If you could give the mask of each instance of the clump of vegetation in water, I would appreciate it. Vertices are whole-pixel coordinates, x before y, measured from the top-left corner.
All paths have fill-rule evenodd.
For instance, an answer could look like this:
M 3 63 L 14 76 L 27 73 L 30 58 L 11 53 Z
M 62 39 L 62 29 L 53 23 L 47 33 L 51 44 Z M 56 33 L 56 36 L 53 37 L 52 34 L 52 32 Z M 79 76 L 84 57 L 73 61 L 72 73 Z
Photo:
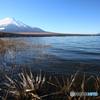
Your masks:
M 5 54 L 9 51 L 16 52 L 18 53 L 20 51 L 25 50 L 24 47 L 29 47 L 31 45 L 27 42 L 23 42 L 15 41 L 8 40 L 0 39 L 0 52 L 1 54 Z

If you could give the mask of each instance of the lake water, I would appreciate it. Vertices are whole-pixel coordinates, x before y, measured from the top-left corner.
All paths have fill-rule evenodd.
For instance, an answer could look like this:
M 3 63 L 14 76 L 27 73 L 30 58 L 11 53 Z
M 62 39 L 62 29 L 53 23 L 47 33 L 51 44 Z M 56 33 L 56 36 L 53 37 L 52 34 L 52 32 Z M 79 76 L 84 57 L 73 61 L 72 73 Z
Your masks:
M 24 66 L 27 70 L 31 65 L 32 70 L 36 70 L 40 69 L 48 75 L 74 75 L 76 72 L 77 71 L 82 68 L 82 69 L 79 73 L 80 76 L 83 76 L 84 72 L 88 76 L 92 75 L 96 75 L 100 76 L 100 36 L 68 36 L 64 37 L 24 37 L 8 38 L 4 38 L 2 39 L 7 40 L 22 41 L 30 43 L 30 46 L 26 48 L 23 52 L 19 52 L 19 54 L 16 52 L 12 50 L 10 50 L 4 55 L 2 56 L 0 53 L 0 65 L 2 70 L 3 62 L 6 62 L 7 68 L 7 69 L 11 68 L 9 66 L 13 65 L 14 61 L 14 59 L 12 58 L 14 55 L 18 55 L 17 56 L 15 63 L 18 68 L 19 64 L 20 66 Z M 8 71 L 9 73 L 9 70 Z

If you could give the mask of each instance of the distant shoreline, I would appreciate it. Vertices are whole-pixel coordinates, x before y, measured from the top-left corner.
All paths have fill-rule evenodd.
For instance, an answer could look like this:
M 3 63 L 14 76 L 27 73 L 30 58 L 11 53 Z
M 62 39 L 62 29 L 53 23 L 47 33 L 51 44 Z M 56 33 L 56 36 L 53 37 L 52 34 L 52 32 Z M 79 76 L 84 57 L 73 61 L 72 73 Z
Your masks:
M 96 34 L 68 34 L 58 33 L 44 32 L 34 33 L 36 32 L 24 32 L 14 33 L 10 33 L 0 32 L 0 37 L 46 37 L 59 36 L 100 36 L 100 35 Z

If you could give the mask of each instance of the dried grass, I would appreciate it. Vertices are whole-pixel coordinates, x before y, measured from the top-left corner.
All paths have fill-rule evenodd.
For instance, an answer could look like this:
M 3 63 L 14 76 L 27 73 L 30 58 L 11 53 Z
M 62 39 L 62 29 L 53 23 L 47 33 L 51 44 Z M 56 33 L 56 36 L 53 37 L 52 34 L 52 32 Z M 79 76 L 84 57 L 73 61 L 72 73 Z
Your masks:
M 27 99 L 29 94 L 30 96 L 31 94 L 31 98 L 35 99 L 33 98 L 41 99 L 38 95 L 36 91 L 40 89 L 44 83 L 46 79 L 45 78 L 45 74 L 43 78 L 42 79 L 41 72 L 41 70 L 39 75 L 37 74 L 36 78 L 34 77 L 31 71 L 31 68 L 30 71 L 30 75 L 28 75 L 26 71 L 22 71 L 24 72 L 18 74 L 19 77 L 21 81 L 14 79 L 12 81 L 13 75 L 14 70 L 13 69 L 11 78 L 9 77 L 5 74 L 5 76 L 9 82 L 3 82 L 3 85 L 5 85 L 5 87 L 8 87 L 8 90 L 4 89 L 0 89 L 7 92 L 5 99 L 6 100 L 8 95 L 8 93 L 12 94 L 13 96 L 17 98 L 21 98 L 22 97 Z
M 5 98 L 5 100 L 6 100 L 9 93 L 11 94 L 19 100 L 23 99 L 24 98 L 31 100 L 38 99 L 38 100 L 40 99 L 44 99 L 50 96 L 55 96 L 56 98 L 56 94 L 58 99 L 59 99 L 59 96 L 62 95 L 64 96 L 61 98 L 66 98 L 68 100 L 99 100 L 100 98 L 100 96 L 96 97 L 95 96 L 91 97 L 81 96 L 76 96 L 72 97 L 71 98 L 70 93 L 74 88 L 72 87 L 75 87 L 75 83 L 76 77 L 80 70 L 78 70 L 74 76 L 71 76 L 71 78 L 67 78 L 67 82 L 62 75 L 62 81 L 63 85 L 62 85 L 60 80 L 59 82 L 59 79 L 55 77 L 55 79 L 57 83 L 57 84 L 51 82 L 51 77 L 50 75 L 49 81 L 47 81 L 46 80 L 45 75 L 44 76 L 42 79 L 41 70 L 40 71 L 39 75 L 37 71 L 37 77 L 33 76 L 31 69 L 30 67 L 30 75 L 25 71 L 27 70 L 22 70 L 22 73 L 19 73 L 18 75 L 21 81 L 17 80 L 16 79 L 12 80 L 13 74 L 13 70 L 12 72 L 12 76 L 11 78 L 9 77 L 5 74 L 5 76 L 9 82 L 3 82 L 4 85 L 9 88 L 8 90 L 4 89 L 0 89 L 1 90 L 3 90 L 7 92 L 8 93 Z M 55 92 L 53 92 L 49 94 L 40 95 L 35 91 L 40 90 L 40 89 L 44 83 L 46 81 L 47 84 L 48 84 L 57 88 L 59 89 Z M 100 88 L 100 79 L 97 75 L 97 77 L 94 77 L 93 75 L 86 79 L 85 78 L 85 72 L 84 74 L 81 86 L 81 90 L 78 92 L 85 92 L 85 83 L 86 83 L 92 78 L 94 79 L 96 83 L 96 86 L 95 89 L 97 93 Z M 2 98 L 4 98 L 3 96 Z
M 5 40 L 0 39 L 0 52 L 1 54 L 5 54 L 9 52 L 9 51 L 12 52 L 16 52 L 19 53 L 17 52 L 25 50 L 24 47 L 29 47 L 31 45 L 27 42 L 21 42 L 17 41 Z

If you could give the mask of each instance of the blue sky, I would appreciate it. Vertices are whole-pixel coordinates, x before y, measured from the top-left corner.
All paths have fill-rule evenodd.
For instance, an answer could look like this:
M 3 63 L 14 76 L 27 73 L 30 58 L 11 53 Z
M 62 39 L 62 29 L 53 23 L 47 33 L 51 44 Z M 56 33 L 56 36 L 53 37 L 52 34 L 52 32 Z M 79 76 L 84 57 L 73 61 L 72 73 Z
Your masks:
M 100 0 L 0 0 L 0 20 L 1 20 L 7 17 L 12 17 L 17 19 L 22 22 L 26 24 L 34 27 L 38 27 L 46 31 L 62 33 L 83 33 L 81 34 L 90 33 L 100 33 Z

